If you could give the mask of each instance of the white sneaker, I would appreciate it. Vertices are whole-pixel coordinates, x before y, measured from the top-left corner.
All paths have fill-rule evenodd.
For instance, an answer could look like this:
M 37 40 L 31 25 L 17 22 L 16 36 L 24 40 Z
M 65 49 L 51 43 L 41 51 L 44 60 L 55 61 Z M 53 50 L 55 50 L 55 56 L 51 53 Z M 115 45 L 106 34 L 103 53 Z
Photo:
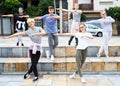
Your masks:
M 100 56 L 100 54 L 96 54 L 97 56 L 98 59 Z
M 49 58 L 49 52 L 50 51 L 46 50 L 46 57 Z
M 86 83 L 86 80 L 82 77 L 81 76 L 81 81 L 82 83 Z
M 106 58 L 109 58 L 109 56 L 106 56 Z
M 75 71 L 73 74 L 69 76 L 70 79 L 74 79 L 75 77 L 75 73 L 76 75 Z
M 55 60 L 53 55 L 51 55 L 51 60 L 54 61 Z

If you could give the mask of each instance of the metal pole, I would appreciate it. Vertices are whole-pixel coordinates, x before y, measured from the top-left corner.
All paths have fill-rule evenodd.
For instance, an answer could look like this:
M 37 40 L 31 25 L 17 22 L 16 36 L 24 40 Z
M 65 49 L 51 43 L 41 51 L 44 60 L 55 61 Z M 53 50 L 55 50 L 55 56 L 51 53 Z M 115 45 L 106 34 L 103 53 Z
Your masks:
M 56 0 L 54 0 L 54 5 L 55 15 L 56 13 Z
M 60 33 L 62 33 L 62 12 L 60 9 Z M 62 9 L 62 0 L 60 0 L 59 4 L 60 8 L 61 9 Z

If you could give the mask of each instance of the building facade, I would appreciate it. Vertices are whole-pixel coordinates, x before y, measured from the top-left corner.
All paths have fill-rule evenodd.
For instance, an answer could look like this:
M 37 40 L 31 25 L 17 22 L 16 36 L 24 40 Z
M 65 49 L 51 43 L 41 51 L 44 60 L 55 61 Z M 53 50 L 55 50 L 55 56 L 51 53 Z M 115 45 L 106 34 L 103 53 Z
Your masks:
M 78 3 L 80 5 L 81 9 L 86 10 L 103 10 L 107 8 L 116 6 L 120 6 L 120 0 L 67 0 L 68 2 L 68 3 L 72 2 L 74 5 L 74 3 Z M 67 4 L 70 5 L 71 5 L 71 4 Z
M 103 10 L 107 8 L 116 6 L 120 6 L 120 0 L 94 0 L 94 10 Z

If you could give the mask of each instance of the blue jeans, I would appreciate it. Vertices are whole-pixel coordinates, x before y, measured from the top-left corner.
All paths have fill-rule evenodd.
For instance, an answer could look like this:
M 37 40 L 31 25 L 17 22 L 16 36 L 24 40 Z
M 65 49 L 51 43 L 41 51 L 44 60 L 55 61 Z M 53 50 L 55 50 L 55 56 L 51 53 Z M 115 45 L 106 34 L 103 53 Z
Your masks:
M 58 37 L 55 35 L 51 33 L 52 34 L 48 34 L 48 41 L 49 47 L 50 55 L 55 55 L 55 48 L 57 47 L 58 43 Z

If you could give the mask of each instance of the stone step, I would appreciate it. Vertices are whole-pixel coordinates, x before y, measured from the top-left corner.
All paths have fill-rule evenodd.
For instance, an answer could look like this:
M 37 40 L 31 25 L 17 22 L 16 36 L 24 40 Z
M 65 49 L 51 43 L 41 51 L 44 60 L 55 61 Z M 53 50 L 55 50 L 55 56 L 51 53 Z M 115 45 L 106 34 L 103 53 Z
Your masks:
M 28 47 L 0 47 L 0 57 L 27 57 L 28 53 L 27 55 L 28 49 Z M 62 58 L 67 57 L 75 57 L 76 51 L 75 47 L 73 46 L 60 46 L 56 48 L 55 51 L 55 56 L 58 57 L 64 57 Z M 120 56 L 120 46 L 119 45 L 117 46 L 109 46 L 109 56 L 116 57 L 116 56 Z M 90 57 L 95 57 L 100 47 L 101 46 L 92 46 L 88 47 L 88 49 L 87 56 Z M 48 47 L 43 47 L 43 51 L 42 56 L 45 57 L 46 55 L 45 51 L 48 50 Z M 105 56 L 103 52 L 102 56 Z
M 108 72 L 106 71 L 111 72 L 120 72 L 120 57 L 116 57 L 104 58 L 100 57 L 102 58 L 95 58 L 95 57 L 93 58 L 87 57 L 85 64 L 83 66 L 82 70 L 86 72 Z M 38 63 L 38 71 L 41 72 L 71 72 L 76 70 L 76 63 L 75 58 L 69 57 L 71 58 L 55 58 L 55 61 L 51 61 L 50 59 L 45 58 L 41 58 Z M 13 72 L 26 72 L 30 66 L 31 65 L 30 62 L 30 58 L 0 58 L 0 73 Z

